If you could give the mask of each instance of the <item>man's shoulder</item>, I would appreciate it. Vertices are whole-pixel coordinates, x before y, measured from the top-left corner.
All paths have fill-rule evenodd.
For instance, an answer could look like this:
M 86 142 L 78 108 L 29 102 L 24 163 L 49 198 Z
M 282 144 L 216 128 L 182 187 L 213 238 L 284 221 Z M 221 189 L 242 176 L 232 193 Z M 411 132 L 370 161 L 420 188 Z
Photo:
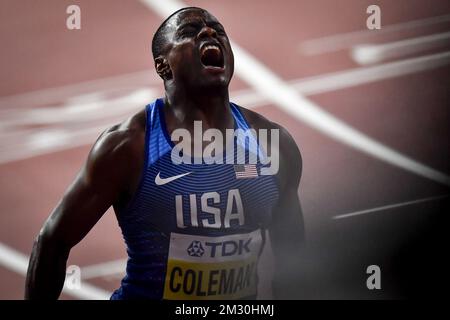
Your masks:
M 142 110 L 118 124 L 113 125 L 102 132 L 92 148 L 89 157 L 89 161 L 104 163 L 125 160 L 135 157 L 140 157 L 144 149 L 146 124 L 146 119 L 145 110 Z
M 302 157 L 298 146 L 294 139 L 288 131 L 288 130 L 279 124 L 270 120 L 258 113 L 248 109 L 238 106 L 250 127 L 256 130 L 262 129 L 271 130 L 276 129 L 278 133 L 279 139 L 280 170 L 278 172 L 277 176 L 280 180 L 283 186 L 290 185 L 297 189 L 300 179 L 303 165 Z M 267 133 L 269 137 L 272 133 Z
M 237 106 L 243 115 L 250 126 L 252 128 L 256 130 L 263 129 L 269 130 L 273 129 L 277 129 L 279 133 L 280 140 L 280 144 L 285 144 L 291 146 L 296 145 L 296 144 L 293 138 L 286 128 L 279 124 L 252 110 L 250 110 L 241 106 Z
M 256 130 L 263 129 L 273 129 L 281 127 L 276 123 L 272 121 L 271 121 L 259 113 L 241 106 L 235 104 L 244 117 L 245 119 L 252 128 Z

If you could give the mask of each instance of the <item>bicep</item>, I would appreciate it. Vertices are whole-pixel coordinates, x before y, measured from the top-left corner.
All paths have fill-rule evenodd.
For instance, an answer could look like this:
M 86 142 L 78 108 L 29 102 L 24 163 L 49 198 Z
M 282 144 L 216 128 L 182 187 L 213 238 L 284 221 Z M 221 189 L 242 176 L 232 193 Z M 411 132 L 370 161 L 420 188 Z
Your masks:
M 110 207 L 112 199 L 105 191 L 99 190 L 88 183 L 81 177 L 77 178 L 65 194 L 51 214 L 45 224 L 43 231 L 52 237 L 53 240 L 59 241 L 61 245 L 68 247 L 72 247 L 82 239 L 101 217 L 106 210 Z
M 77 244 L 83 238 L 102 216 L 107 210 L 118 198 L 120 191 L 121 180 L 117 168 L 112 165 L 114 154 L 107 146 L 101 145 L 97 145 L 92 149 L 86 162 L 81 170 L 73 182 L 66 191 L 64 195 L 50 215 L 42 229 L 41 234 L 62 246 L 70 248 Z

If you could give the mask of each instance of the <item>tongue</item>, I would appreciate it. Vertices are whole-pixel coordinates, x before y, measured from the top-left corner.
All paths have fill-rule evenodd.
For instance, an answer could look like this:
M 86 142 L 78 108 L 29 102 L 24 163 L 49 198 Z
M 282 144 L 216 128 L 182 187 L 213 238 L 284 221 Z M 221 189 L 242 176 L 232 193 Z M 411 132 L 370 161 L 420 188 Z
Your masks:
M 221 66 L 221 62 L 220 51 L 216 49 L 206 49 L 203 53 L 201 57 L 201 62 L 206 66 L 222 67 Z

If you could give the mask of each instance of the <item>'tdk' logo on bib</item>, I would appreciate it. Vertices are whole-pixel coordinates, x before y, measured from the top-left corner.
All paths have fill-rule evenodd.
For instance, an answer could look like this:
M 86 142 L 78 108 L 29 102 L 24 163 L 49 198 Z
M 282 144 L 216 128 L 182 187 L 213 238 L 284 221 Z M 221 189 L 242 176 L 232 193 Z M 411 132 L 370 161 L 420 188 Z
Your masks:
M 203 256 L 204 252 L 203 246 L 202 245 L 200 241 L 194 240 L 189 246 L 187 249 L 188 255 L 191 256 L 195 257 L 199 257 Z

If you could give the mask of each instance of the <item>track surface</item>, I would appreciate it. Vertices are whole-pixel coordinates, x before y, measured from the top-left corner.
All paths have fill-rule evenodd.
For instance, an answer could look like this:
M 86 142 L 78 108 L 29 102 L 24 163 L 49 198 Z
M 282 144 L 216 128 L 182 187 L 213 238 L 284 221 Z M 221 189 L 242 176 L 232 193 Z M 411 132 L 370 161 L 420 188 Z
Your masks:
M 23 297 L 25 260 L 30 252 L 33 239 L 48 215 L 81 166 L 95 138 L 105 128 L 120 121 L 163 93 L 161 83 L 154 73 L 149 47 L 152 35 L 163 18 L 143 1 L 75 1 L 81 7 L 82 30 L 70 31 L 65 28 L 66 9 L 73 1 L 7 1 L 0 3 L 1 78 L 0 88 L 0 299 L 19 299 Z M 449 101 L 450 47 L 448 39 L 426 46 L 419 40 L 415 51 L 399 44 L 393 55 L 381 55 L 372 65 L 362 65 L 353 58 L 358 46 L 370 43 L 380 50 L 393 43 L 444 33 L 450 31 L 450 12 L 447 1 L 344 1 L 279 1 L 246 1 L 186 1 L 186 4 L 204 7 L 218 17 L 235 43 L 317 106 L 378 142 L 448 177 L 450 173 L 450 122 Z M 261 97 L 248 81 L 235 77 L 230 88 L 232 100 L 252 108 L 286 127 L 300 146 L 304 164 L 300 195 L 305 218 L 308 245 L 305 251 L 304 286 L 300 291 L 303 298 L 401 298 L 429 294 L 445 271 L 437 266 L 435 253 L 443 246 L 439 223 L 442 216 L 449 211 L 449 186 L 387 162 L 344 144 L 306 124 Z M 94 287 L 93 297 L 102 297 L 119 286 L 126 253 L 114 215 L 111 209 L 79 245 L 72 250 L 68 264 L 80 265 L 85 283 Z M 367 5 L 377 3 L 382 9 L 382 30 L 368 31 L 365 26 Z M 367 265 L 378 264 L 382 272 L 382 291 L 368 291 L 365 284 Z M 80 298 L 66 290 L 65 299 Z M 271 296 L 266 290 L 262 290 L 262 298 Z

